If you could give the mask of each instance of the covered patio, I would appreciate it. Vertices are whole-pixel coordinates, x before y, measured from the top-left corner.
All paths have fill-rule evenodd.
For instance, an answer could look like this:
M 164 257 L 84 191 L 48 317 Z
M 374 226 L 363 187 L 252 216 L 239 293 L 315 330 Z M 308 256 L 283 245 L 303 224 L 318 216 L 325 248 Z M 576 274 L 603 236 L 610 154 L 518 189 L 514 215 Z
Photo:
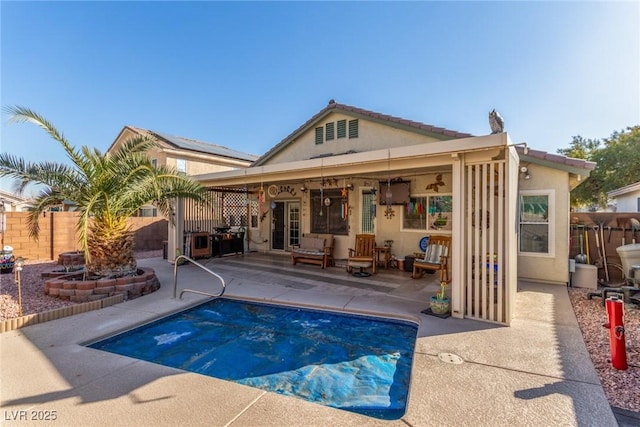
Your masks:
M 377 246 L 390 245 L 389 252 L 399 258 L 421 251 L 420 242 L 426 235 L 443 234 L 451 236 L 450 283 L 452 315 L 459 318 L 466 317 L 509 325 L 513 309 L 511 297 L 515 292 L 516 277 L 515 266 L 516 252 L 515 235 L 504 230 L 513 230 L 517 200 L 518 156 L 506 133 L 480 137 L 463 138 L 440 144 L 419 144 L 263 165 L 256 164 L 246 169 L 216 173 L 197 177 L 211 192 L 210 208 L 183 204 L 177 206 L 175 227 L 169 231 L 169 254 L 180 248 L 190 251 L 185 239 L 193 232 L 215 233 L 218 226 L 243 235 L 246 252 L 287 254 L 304 234 L 322 232 L 334 235 L 333 259 L 345 260 L 357 233 L 375 234 Z

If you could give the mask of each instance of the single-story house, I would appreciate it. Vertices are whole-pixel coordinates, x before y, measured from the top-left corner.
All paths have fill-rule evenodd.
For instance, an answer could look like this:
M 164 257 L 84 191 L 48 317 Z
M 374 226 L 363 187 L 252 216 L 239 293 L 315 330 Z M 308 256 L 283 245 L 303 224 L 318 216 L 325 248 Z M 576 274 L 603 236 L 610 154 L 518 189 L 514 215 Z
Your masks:
M 0 190 L 0 212 L 13 212 L 28 211 L 32 209 L 33 207 L 32 201 L 20 195 L 2 190 Z
M 616 212 L 640 212 L 640 181 L 614 190 L 607 193 L 608 197 L 615 200 Z
M 525 143 L 514 144 L 505 132 L 475 136 L 338 103 L 333 101 L 260 157 L 246 169 L 204 174 L 195 177 L 211 190 L 213 208 L 206 218 L 195 208 L 185 203 L 178 206 L 175 226 L 169 225 L 169 253 L 183 246 L 189 230 L 211 230 L 221 224 L 246 230 L 245 239 L 251 250 L 285 254 L 307 233 L 328 233 L 335 237 L 333 258 L 346 259 L 358 233 L 374 234 L 378 247 L 390 242 L 392 253 L 399 257 L 420 251 L 420 242 L 428 235 L 451 235 L 450 271 L 451 275 L 451 312 L 454 317 L 465 317 L 508 325 L 513 316 L 516 283 L 519 278 L 565 285 L 569 282 L 569 191 L 590 175 L 594 163 L 529 149 Z

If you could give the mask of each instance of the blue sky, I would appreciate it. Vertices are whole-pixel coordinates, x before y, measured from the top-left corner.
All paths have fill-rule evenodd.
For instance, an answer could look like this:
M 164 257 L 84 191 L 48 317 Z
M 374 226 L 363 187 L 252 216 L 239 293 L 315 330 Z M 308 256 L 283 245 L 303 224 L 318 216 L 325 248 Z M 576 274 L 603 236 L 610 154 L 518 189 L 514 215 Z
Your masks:
M 526 141 L 534 148 L 552 152 L 569 146 L 573 135 L 599 139 L 640 122 L 640 2 L 25 2 L 0 1 L 1 35 L 1 106 L 18 105 L 31 108 L 49 119 L 76 146 L 87 145 L 105 151 L 125 124 L 191 138 L 261 155 L 334 99 L 341 103 L 477 135 L 490 134 L 487 115 L 495 107 L 505 119 L 505 127 L 514 142 Z M 67 161 L 61 147 L 34 125 L 8 123 L 6 114 L 1 115 L 0 151 L 13 153 L 29 161 Z M 8 180 L 1 180 L 0 188 L 10 189 Z

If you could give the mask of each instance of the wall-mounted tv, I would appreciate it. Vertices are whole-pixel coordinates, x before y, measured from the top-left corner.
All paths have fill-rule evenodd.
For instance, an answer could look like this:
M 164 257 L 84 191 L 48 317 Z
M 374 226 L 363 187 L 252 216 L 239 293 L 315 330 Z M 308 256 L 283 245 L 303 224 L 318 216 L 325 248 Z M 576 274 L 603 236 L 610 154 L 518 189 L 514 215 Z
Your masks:
M 387 189 L 389 188 L 391 192 L 391 205 L 407 205 L 410 201 L 410 193 L 411 181 L 391 180 L 390 185 L 388 185 L 387 181 L 379 181 L 378 200 L 379 205 L 387 205 Z

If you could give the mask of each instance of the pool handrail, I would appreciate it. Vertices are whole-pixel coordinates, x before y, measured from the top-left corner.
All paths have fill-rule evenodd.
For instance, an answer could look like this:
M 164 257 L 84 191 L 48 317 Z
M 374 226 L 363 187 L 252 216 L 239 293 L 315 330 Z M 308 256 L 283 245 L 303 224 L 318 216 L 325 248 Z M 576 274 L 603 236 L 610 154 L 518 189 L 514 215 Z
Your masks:
M 224 293 L 226 289 L 226 285 L 224 280 L 221 276 L 202 265 L 189 257 L 185 255 L 179 255 L 174 261 L 174 272 L 173 295 L 173 299 L 177 298 L 176 297 L 177 291 L 177 268 L 179 264 L 178 260 L 182 259 L 186 260 L 198 267 L 204 270 L 210 274 L 214 276 L 220 280 L 222 287 L 221 291 L 217 295 L 195 290 L 185 288 L 181 291 L 179 299 L 182 299 L 183 294 L 186 292 L 209 296 L 215 298 L 221 297 Z

